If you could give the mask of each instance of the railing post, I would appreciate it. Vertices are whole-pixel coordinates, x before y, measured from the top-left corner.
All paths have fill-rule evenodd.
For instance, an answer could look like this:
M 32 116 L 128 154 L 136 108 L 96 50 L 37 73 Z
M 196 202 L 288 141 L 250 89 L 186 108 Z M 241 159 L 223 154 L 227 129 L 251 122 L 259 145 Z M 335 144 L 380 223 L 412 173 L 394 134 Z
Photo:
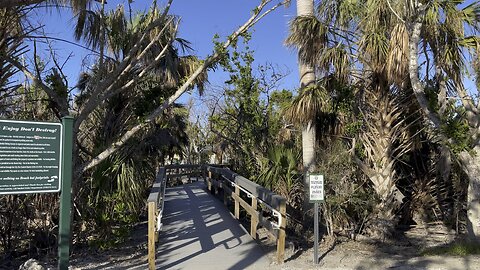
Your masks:
M 208 175 L 207 182 L 208 189 L 211 193 L 212 189 L 212 172 L 210 171 L 208 171 Z
M 225 206 L 228 206 L 228 195 L 226 190 L 228 187 L 227 181 L 224 179 L 222 183 L 223 193 L 223 202 Z
M 155 268 L 155 249 L 156 235 L 155 237 L 156 231 L 156 223 L 157 207 L 156 202 L 148 202 L 148 258 L 149 270 L 154 270 Z
M 255 215 L 251 215 L 251 225 L 250 234 L 253 239 L 257 239 L 257 233 L 258 217 Z M 254 210 L 257 211 L 257 198 L 253 197 L 252 196 L 252 200 L 251 205 Z
M 279 207 L 279 211 L 281 216 L 280 228 L 279 229 L 277 241 L 277 259 L 278 263 L 283 263 L 284 261 L 285 249 L 285 245 L 286 231 L 285 233 L 286 225 L 286 201 L 282 200 Z
M 219 181 L 221 181 L 220 178 L 221 180 L 221 175 L 216 181 L 216 183 L 214 185 L 214 194 L 215 196 L 218 195 L 218 194 L 219 190 L 218 192 L 219 186 Z
M 233 198 L 235 199 L 235 207 L 234 212 L 236 220 L 237 219 L 239 219 L 240 211 L 240 203 L 237 198 L 238 197 Z M 239 198 L 240 196 L 240 190 L 238 185 L 235 185 L 235 193 Z

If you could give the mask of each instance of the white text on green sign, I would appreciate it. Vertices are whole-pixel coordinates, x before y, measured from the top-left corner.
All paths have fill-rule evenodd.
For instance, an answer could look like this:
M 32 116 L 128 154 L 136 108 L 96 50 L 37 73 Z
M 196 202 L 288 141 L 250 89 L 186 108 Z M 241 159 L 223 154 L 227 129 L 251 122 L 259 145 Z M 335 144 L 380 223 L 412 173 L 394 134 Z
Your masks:
M 58 123 L 24 121 L 10 120 L 0 120 L 0 194 L 42 193 L 45 192 L 60 192 L 61 158 L 62 139 L 61 137 L 62 125 Z

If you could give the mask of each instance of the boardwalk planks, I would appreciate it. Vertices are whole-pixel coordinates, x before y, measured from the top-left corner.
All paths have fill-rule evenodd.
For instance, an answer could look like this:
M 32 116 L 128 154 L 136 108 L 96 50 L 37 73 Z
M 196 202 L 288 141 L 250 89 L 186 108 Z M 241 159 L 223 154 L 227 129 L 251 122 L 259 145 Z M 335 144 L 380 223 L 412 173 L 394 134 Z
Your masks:
M 158 239 L 158 231 L 160 228 L 156 225 L 161 223 L 166 182 L 169 178 L 186 176 L 191 180 L 191 174 L 203 175 L 209 191 L 218 196 L 219 190 L 223 190 L 223 200 L 226 207 L 230 196 L 234 202 L 234 215 L 236 219 L 240 219 L 240 207 L 246 210 L 251 217 L 250 234 L 253 239 L 257 239 L 257 227 L 261 226 L 267 229 L 273 236 L 277 238 L 277 261 L 283 264 L 285 251 L 286 205 L 286 199 L 263 187 L 233 172 L 227 168 L 218 167 L 207 165 L 169 165 L 160 169 L 148 200 L 148 257 L 149 269 L 155 269 L 155 244 Z M 278 219 L 278 223 L 274 223 L 269 219 L 263 217 L 262 212 L 258 207 L 259 202 L 272 211 Z M 251 198 L 251 204 L 244 200 L 241 193 L 246 193 L 247 197 Z M 234 190 L 229 187 L 234 185 Z M 177 172 L 172 175 L 171 172 Z

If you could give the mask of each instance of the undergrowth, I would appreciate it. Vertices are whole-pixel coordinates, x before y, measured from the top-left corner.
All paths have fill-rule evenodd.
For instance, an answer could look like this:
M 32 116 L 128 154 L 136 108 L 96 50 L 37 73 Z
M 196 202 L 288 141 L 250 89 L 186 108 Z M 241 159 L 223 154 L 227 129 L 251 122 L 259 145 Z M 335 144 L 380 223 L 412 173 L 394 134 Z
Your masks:
M 424 250 L 421 254 L 422 256 L 441 255 L 461 256 L 472 255 L 476 255 L 480 254 L 480 244 L 476 243 L 466 242 L 459 242 L 450 244 L 444 246 L 434 247 Z

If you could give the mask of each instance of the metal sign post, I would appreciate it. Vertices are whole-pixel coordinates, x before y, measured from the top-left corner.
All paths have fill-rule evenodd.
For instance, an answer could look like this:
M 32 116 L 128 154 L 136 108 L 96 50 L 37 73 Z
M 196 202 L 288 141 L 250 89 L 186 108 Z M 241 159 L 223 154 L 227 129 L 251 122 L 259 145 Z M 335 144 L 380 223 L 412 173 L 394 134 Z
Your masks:
M 62 153 L 62 182 L 60 204 L 59 236 L 58 251 L 58 268 L 61 270 L 67 270 L 69 266 L 70 237 L 71 211 L 71 197 L 72 167 L 73 137 L 73 117 L 64 117 L 62 120 L 63 128 L 63 132 L 62 136 L 64 145 Z
M 319 256 L 318 252 L 319 230 L 318 226 L 319 224 L 319 202 L 324 202 L 324 179 L 323 175 L 317 174 L 309 174 L 309 195 L 310 203 L 314 202 L 314 260 L 314 264 L 319 264 L 318 260 Z

